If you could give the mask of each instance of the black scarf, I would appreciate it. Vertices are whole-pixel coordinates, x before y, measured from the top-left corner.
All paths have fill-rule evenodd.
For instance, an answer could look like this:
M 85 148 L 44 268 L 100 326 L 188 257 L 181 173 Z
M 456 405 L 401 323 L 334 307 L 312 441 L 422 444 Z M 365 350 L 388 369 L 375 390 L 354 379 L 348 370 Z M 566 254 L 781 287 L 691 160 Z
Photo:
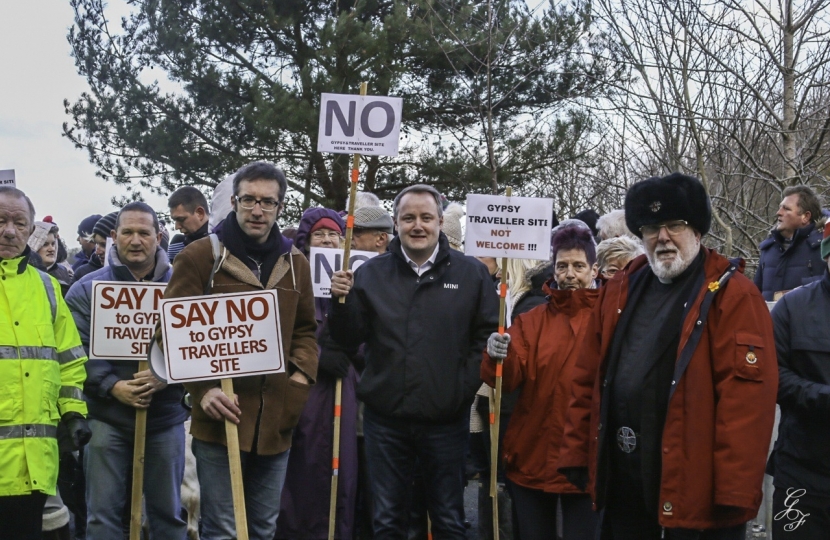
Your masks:
M 216 231 L 224 246 L 237 258 L 247 265 L 265 287 L 278 258 L 290 248 L 290 242 L 285 242 L 276 223 L 272 228 L 265 242 L 258 243 L 244 232 L 238 223 L 235 211 L 231 211 Z

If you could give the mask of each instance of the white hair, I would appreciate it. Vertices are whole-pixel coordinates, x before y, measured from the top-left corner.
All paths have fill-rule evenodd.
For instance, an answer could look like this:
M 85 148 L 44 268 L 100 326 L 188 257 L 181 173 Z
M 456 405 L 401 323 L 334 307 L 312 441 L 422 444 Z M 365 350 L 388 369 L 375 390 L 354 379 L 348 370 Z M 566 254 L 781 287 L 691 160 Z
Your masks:
M 372 193 L 368 192 L 357 192 L 355 200 L 355 209 L 363 207 L 380 207 L 381 205 L 380 201 L 378 197 Z M 347 211 L 349 207 L 349 197 L 347 197 L 346 204 Z
M 596 225 L 600 239 L 605 240 L 617 237 L 628 236 L 636 238 L 628 228 L 625 219 L 625 211 L 622 209 L 617 209 L 601 216 L 598 220 Z

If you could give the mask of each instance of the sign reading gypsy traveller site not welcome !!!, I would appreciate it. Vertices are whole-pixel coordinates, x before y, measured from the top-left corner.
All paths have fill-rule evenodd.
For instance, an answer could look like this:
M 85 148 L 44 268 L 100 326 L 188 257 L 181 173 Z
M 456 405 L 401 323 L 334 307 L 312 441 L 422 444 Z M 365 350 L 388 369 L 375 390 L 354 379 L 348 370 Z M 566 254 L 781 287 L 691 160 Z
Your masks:
M 258 374 L 282 373 L 285 369 L 276 290 L 260 291 L 169 299 L 161 301 L 161 317 L 164 334 L 164 354 L 168 377 L 171 382 L 182 382 L 235 377 Z
M 551 218 L 553 211 L 553 203 L 552 199 L 471 194 L 467 196 L 467 214 L 465 240 L 465 254 L 475 256 L 523 259 L 548 259 L 550 255 Z

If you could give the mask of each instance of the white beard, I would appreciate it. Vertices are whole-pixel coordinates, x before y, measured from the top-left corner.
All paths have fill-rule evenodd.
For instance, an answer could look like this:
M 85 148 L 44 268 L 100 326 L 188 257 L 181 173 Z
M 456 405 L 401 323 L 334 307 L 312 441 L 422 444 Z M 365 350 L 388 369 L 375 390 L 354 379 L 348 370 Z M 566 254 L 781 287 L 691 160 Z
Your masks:
M 652 270 L 657 278 L 662 282 L 669 282 L 684 272 L 694 260 L 698 254 L 700 249 L 700 240 L 694 242 L 689 244 L 685 250 L 681 250 L 672 242 L 656 246 L 653 252 L 646 250 L 646 255 Z M 663 261 L 658 259 L 656 255 L 657 250 L 674 249 L 678 254 L 670 261 Z

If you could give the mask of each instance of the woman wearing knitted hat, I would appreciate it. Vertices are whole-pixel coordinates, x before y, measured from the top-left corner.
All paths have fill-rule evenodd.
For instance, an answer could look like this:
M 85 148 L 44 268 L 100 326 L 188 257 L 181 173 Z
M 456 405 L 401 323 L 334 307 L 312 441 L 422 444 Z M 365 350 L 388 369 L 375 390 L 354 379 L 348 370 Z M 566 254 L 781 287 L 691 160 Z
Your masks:
M 58 226 L 49 222 L 37 221 L 34 225 L 34 231 L 27 242 L 32 252 L 30 259 L 34 265 L 57 279 L 60 285 L 62 294 L 65 295 L 72 280 L 72 273 L 57 262 L 59 245 L 58 232 Z
M 328 535 L 329 511 L 329 497 L 324 496 L 331 489 L 335 385 L 338 379 L 342 379 L 340 454 L 335 538 L 339 540 L 352 540 L 357 486 L 357 404 L 356 391 L 357 375 L 351 361 L 356 351 L 345 351 L 330 339 L 327 320 L 330 299 L 315 298 L 319 360 L 317 383 L 312 388 L 293 436 L 277 527 L 276 539 L 290 539 L 325 540 Z M 324 208 L 311 208 L 304 212 L 297 230 L 295 246 L 308 256 L 311 248 L 339 248 L 346 224 L 337 212 Z

